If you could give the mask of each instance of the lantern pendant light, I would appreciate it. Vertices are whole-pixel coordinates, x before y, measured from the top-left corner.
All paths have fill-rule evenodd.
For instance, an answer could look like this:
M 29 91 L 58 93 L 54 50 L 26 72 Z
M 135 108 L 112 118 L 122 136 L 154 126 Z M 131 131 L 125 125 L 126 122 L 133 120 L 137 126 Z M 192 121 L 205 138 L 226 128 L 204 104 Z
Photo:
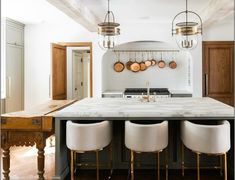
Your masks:
M 177 44 L 180 49 L 185 50 L 189 50 L 194 49 L 197 45 L 199 36 L 202 35 L 202 20 L 200 16 L 196 13 L 192 11 L 188 11 L 188 1 L 186 0 L 186 10 L 179 13 L 175 16 L 172 22 L 172 37 L 173 35 L 176 39 Z M 190 18 L 191 20 L 188 19 Z
M 105 16 L 104 22 L 103 22 L 99 24 L 98 25 L 99 44 L 99 46 L 103 49 L 109 49 L 114 48 L 117 44 L 117 39 L 120 34 L 120 29 L 118 28 L 120 25 L 120 24 L 115 22 L 114 12 L 110 11 L 109 0 L 108 1 L 108 10 Z

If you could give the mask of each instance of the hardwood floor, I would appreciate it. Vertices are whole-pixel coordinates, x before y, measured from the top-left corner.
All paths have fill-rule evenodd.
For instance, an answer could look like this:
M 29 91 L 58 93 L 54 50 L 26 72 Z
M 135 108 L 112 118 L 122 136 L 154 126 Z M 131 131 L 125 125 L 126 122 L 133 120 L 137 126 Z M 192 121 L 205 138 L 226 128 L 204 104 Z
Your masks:
M 35 146 L 31 147 L 17 147 L 15 146 L 10 148 L 10 179 L 13 180 L 35 180 L 38 178 L 37 173 L 37 150 Z M 51 179 L 54 173 L 55 148 L 54 146 L 50 147 L 50 139 L 48 138 L 46 143 L 45 152 L 45 172 L 44 176 L 47 180 Z M 1 173 L 0 177 L 2 178 L 2 170 Z M 2 156 L 2 150 L 1 152 L 1 158 Z M 1 165 L 1 171 L 2 169 L 2 164 Z M 2 159 L 1 162 L 2 163 Z
M 37 149 L 34 147 L 11 147 L 10 151 L 11 161 L 10 176 L 11 180 L 37 180 Z M 45 179 L 50 180 L 54 174 L 54 170 L 55 150 L 54 146 L 50 147 L 50 141 L 48 138 L 47 143 L 45 150 Z M 176 170 L 169 170 L 169 180 L 196 180 L 196 170 L 186 170 L 185 174 L 185 178 L 182 178 L 180 171 Z M 151 180 L 156 179 L 156 171 L 152 170 L 135 170 L 135 180 Z M 221 180 L 224 178 L 219 175 L 219 170 L 201 170 L 201 180 Z M 96 172 L 93 170 L 81 170 L 83 171 L 78 171 L 79 177 L 78 179 L 77 175 L 75 179 L 84 180 L 96 180 Z M 112 175 L 112 180 L 127 180 L 127 170 L 114 170 L 113 177 Z M 100 171 L 100 180 L 107 179 L 108 175 L 108 171 Z M 165 180 L 165 171 L 161 171 L 161 179 Z M 69 174 L 65 180 L 70 180 L 70 176 Z

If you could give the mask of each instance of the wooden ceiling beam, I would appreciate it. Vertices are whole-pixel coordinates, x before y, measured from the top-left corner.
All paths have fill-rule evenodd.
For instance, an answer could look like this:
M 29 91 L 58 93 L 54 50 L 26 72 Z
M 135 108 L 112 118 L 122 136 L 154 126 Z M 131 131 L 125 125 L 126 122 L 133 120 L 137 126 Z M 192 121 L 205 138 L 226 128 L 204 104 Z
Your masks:
M 201 17 L 203 22 L 203 28 L 208 28 L 214 24 L 219 22 L 224 19 L 228 16 L 234 13 L 234 1 L 232 0 L 210 0 L 207 5 L 203 8 L 200 14 Z
M 48 2 L 63 12 L 77 22 L 83 26 L 88 30 L 91 32 L 96 32 L 97 30 L 97 24 L 101 22 L 101 20 L 97 17 L 84 5 L 82 1 L 74 0 L 47 0 Z

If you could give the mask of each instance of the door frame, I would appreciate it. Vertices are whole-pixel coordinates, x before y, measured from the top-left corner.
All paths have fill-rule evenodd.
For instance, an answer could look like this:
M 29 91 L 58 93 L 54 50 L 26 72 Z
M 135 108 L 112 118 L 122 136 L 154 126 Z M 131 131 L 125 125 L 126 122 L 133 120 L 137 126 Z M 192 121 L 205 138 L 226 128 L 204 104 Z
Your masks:
M 93 76 L 92 63 L 93 65 L 92 61 L 93 55 L 92 46 L 92 42 L 59 42 L 56 44 L 62 45 L 60 46 L 65 46 L 66 48 L 69 47 L 89 47 L 90 49 L 90 83 L 89 81 L 90 85 L 90 97 L 94 96 L 93 95 L 93 79 L 92 74 Z

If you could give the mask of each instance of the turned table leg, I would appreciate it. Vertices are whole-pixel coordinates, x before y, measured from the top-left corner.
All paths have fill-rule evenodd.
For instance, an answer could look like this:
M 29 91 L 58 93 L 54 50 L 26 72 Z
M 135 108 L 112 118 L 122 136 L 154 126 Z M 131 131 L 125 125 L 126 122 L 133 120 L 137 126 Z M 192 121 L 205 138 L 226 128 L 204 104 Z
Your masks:
M 38 154 L 37 160 L 38 166 L 38 179 L 40 180 L 44 180 L 44 171 L 45 173 L 44 168 L 44 164 L 45 158 L 44 153 L 45 143 L 45 139 L 44 139 L 41 141 L 42 142 L 37 144 Z
M 3 164 L 3 176 L 4 174 L 3 180 L 9 180 L 10 166 L 10 152 L 9 147 L 5 147 L 1 148 L 3 149 L 3 158 L 2 156 Z

